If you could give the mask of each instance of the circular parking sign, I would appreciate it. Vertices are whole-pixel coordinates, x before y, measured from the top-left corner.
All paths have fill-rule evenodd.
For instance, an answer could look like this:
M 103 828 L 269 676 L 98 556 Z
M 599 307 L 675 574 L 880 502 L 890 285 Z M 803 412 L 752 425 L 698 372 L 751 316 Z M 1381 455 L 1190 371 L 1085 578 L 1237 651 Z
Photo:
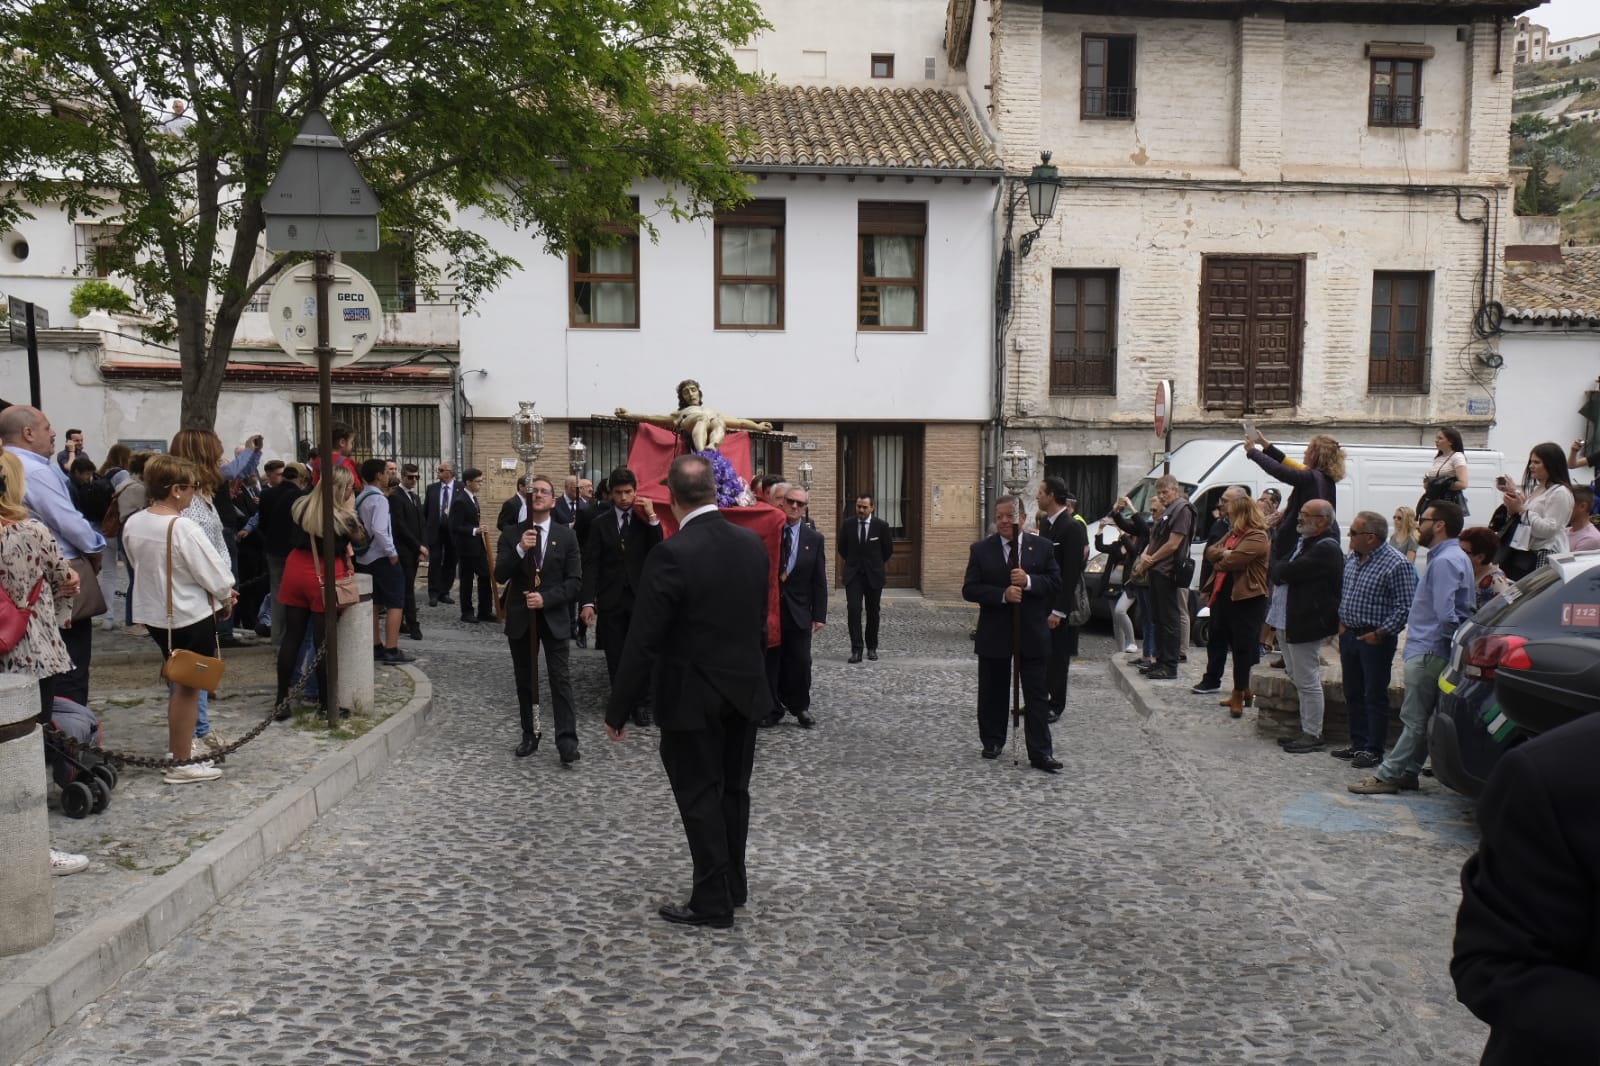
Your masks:
M 1157 383 L 1154 404 L 1154 435 L 1159 436 L 1164 436 L 1169 426 L 1171 414 L 1171 382 L 1164 379 Z
M 376 290 L 364 276 L 344 263 L 332 263 L 331 268 L 334 278 L 330 286 L 328 315 L 330 343 L 334 351 L 331 366 L 338 368 L 355 363 L 371 351 L 382 323 L 382 306 Z M 313 261 L 306 261 L 293 268 L 276 282 L 269 297 L 268 312 L 274 338 L 288 355 L 308 365 L 317 366 L 317 303 Z

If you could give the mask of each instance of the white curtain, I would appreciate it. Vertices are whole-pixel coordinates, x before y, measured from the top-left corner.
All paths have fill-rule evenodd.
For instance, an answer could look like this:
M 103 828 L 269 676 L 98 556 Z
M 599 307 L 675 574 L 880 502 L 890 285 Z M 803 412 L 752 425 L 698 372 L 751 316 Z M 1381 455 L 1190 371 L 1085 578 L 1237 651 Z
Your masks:
M 723 276 L 766 277 L 775 278 L 778 272 L 777 253 L 777 230 L 769 228 L 726 226 L 721 229 L 721 272 Z M 720 322 L 724 324 L 776 325 L 778 318 L 778 291 L 776 285 L 742 284 L 720 284 L 719 289 Z
M 902 507 L 905 473 L 905 444 L 903 436 L 896 434 L 875 434 L 872 439 L 875 507 L 877 516 L 882 518 L 897 534 L 905 533 L 905 521 Z
M 596 282 L 591 285 L 591 320 L 596 323 L 630 325 L 636 323 L 636 284 L 629 282 Z M 629 274 L 633 272 L 634 252 L 632 244 L 610 245 L 595 243 L 590 248 L 591 272 L 597 274 Z
M 905 236 L 872 236 L 873 265 L 869 275 L 876 277 L 907 278 L 915 276 L 917 238 Z M 880 325 L 905 328 L 915 327 L 917 323 L 917 290 L 910 286 L 877 286 L 880 297 Z

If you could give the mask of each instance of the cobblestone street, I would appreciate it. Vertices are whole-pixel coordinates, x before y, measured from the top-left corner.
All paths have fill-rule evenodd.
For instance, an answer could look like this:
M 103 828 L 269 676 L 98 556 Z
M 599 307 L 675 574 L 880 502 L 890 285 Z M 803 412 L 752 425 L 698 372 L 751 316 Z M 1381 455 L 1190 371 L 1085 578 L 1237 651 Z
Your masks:
M 690 861 L 650 729 L 610 744 L 600 728 L 606 676 L 599 651 L 573 651 L 584 759 L 570 770 L 557 765 L 545 699 L 546 744 L 527 761 L 511 757 L 517 736 L 509 657 L 496 629 L 454 623 L 455 608 L 426 609 L 419 666 L 435 682 L 434 724 L 397 760 L 193 927 L 20 1060 L 27 1063 L 756 1063 L 1393 1064 L 1475 1062 L 1486 1030 L 1454 1001 L 1447 970 L 1461 863 L 1473 847 L 1469 806 L 1433 781 L 1406 798 L 1361 799 L 1344 792 L 1353 771 L 1322 753 L 1286 757 L 1245 718 L 1233 722 L 1211 697 L 1190 696 L 1198 663 L 1161 689 L 1166 708 L 1143 718 L 1110 675 L 1110 638 L 1086 632 L 1066 716 L 1054 729 L 1059 776 L 978 756 L 970 611 L 886 598 L 881 662 L 848 665 L 843 599 L 816 644 L 815 730 L 785 724 L 761 734 L 756 757 L 749 902 L 731 933 L 667 925 L 654 909 L 688 897 Z

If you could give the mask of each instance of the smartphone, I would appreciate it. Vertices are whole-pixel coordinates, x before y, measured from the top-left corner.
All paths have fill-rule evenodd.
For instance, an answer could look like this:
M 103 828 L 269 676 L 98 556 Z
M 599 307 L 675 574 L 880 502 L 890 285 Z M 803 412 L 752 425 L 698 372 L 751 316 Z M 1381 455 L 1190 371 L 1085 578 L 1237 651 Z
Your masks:
M 1500 475 L 1495 478 L 1495 486 L 1503 492 L 1507 490 L 1509 486 L 1509 479 L 1504 475 Z
M 1257 430 L 1252 420 L 1248 419 L 1243 419 L 1241 423 L 1245 439 L 1252 440 L 1256 438 Z

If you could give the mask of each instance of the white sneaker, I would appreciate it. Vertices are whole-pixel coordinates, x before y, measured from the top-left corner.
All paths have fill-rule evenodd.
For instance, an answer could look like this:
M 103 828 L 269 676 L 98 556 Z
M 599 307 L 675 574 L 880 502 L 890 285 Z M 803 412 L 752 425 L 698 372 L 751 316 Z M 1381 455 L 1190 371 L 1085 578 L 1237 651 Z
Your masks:
M 1136 643 L 1130 643 L 1125 647 L 1124 652 L 1126 654 L 1134 654 L 1140 652 L 1140 646 Z
M 50 856 L 51 874 L 56 875 L 68 875 L 82 871 L 89 865 L 89 859 L 85 855 L 50 849 Z
M 196 783 L 218 779 L 223 773 L 209 762 L 169 768 L 162 779 L 167 783 L 174 784 Z

